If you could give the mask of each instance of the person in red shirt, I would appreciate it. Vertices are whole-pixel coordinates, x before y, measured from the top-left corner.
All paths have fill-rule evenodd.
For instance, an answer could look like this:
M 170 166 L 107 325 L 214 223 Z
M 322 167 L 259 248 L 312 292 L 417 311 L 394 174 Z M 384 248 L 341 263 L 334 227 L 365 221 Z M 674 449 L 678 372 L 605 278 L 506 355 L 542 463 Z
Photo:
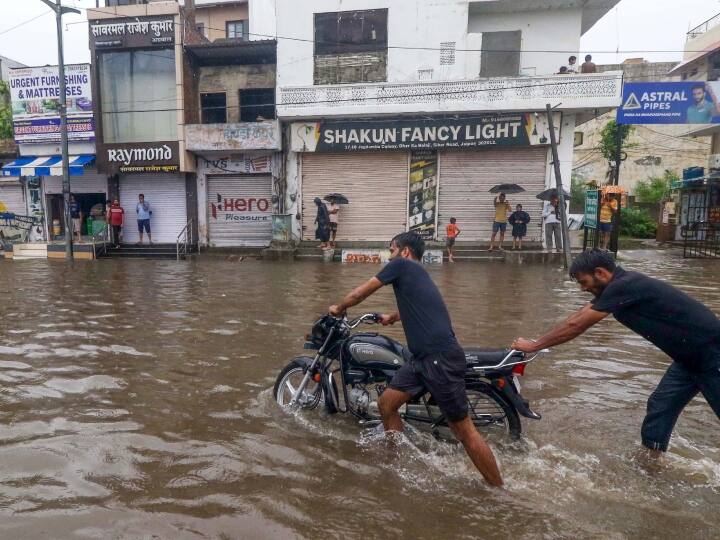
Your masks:
M 456 218 L 452 217 L 449 223 L 446 228 L 446 244 L 448 255 L 448 262 L 454 262 L 453 248 L 457 237 L 461 232 L 459 228 L 456 224 Z
M 124 210 L 120 205 L 119 201 L 116 197 L 113 202 L 108 211 L 108 221 L 112 228 L 112 239 L 114 247 L 119 247 L 120 241 L 120 231 L 124 224 Z

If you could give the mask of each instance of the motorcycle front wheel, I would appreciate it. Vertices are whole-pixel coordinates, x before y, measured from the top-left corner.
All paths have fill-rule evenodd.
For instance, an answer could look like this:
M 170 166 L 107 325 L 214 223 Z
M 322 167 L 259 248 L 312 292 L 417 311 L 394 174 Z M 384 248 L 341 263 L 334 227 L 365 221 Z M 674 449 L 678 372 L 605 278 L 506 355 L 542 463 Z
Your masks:
M 478 382 L 476 383 L 468 383 L 466 391 L 468 400 L 470 417 L 480 433 L 488 435 L 493 434 L 506 435 L 513 439 L 519 439 L 522 431 L 520 418 L 514 406 L 509 403 L 500 392 L 487 383 Z
M 305 375 L 305 366 L 299 362 L 293 360 L 285 366 L 276 379 L 273 391 L 273 395 L 277 403 L 282 407 L 288 406 L 300 385 Z M 298 402 L 298 406 L 303 409 L 315 409 L 324 396 L 322 386 L 311 378 L 310 379 L 305 389 L 299 397 Z

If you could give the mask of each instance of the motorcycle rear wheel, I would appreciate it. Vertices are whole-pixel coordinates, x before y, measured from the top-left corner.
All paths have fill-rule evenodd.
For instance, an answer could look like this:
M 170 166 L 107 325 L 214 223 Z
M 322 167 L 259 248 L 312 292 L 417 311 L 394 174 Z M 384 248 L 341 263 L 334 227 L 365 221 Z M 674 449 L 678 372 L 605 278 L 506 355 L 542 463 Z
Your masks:
M 281 407 L 285 407 L 289 405 L 293 396 L 304 377 L 306 369 L 304 365 L 294 360 L 287 364 L 279 374 L 276 380 L 273 390 L 273 395 L 276 401 Z M 301 409 L 312 409 L 316 408 L 323 398 L 324 394 L 321 385 L 311 378 L 308 382 L 308 384 L 301 396 L 298 403 Z
M 468 383 L 466 391 L 469 407 L 469 414 L 478 431 L 485 435 L 495 433 L 499 434 L 503 433 L 515 440 L 520 438 L 522 430 L 521 420 L 514 406 L 509 403 L 500 392 L 486 382 Z

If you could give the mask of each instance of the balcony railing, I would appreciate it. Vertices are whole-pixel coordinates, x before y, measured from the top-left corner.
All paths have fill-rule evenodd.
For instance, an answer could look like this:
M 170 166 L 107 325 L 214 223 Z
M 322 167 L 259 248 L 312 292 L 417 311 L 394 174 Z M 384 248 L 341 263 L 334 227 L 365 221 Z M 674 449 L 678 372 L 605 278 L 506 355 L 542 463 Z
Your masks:
M 720 13 L 707 20 L 696 27 L 687 32 L 687 40 L 689 41 L 704 34 L 710 29 L 720 24 Z
M 597 74 L 568 75 L 484 79 L 435 82 L 382 83 L 346 85 L 292 87 L 278 88 L 278 117 L 306 117 L 394 113 L 494 111 L 511 110 L 535 110 L 544 109 L 546 104 L 559 105 L 559 109 L 563 110 L 615 107 L 619 105 L 622 93 L 622 72 L 606 72 Z
M 279 124 L 277 120 L 272 121 L 217 124 L 191 124 L 185 126 L 185 137 L 187 149 L 194 152 L 211 151 L 239 151 L 262 150 L 281 150 L 281 138 Z

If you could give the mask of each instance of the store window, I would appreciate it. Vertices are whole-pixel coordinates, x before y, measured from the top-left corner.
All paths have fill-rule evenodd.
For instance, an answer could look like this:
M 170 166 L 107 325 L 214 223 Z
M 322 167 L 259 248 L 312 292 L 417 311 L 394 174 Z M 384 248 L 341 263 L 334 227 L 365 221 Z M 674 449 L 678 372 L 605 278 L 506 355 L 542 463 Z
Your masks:
M 315 70 L 314 74 L 315 84 L 337 84 L 367 82 L 381 82 L 387 80 L 387 54 L 388 38 L 387 27 L 388 9 L 383 9 L 372 10 L 320 13 L 314 15 L 314 31 L 315 43 L 314 48 Z
M 201 93 L 201 118 L 203 124 L 227 123 L 226 93 Z
M 227 38 L 232 39 L 247 39 L 247 20 L 242 20 L 238 21 L 230 21 L 226 22 L 226 32 Z
M 260 120 L 275 119 L 275 88 L 268 88 L 266 89 L 246 89 L 240 90 L 240 120 L 243 122 L 254 122 Z
M 501 31 L 497 32 L 483 32 L 482 37 L 482 45 L 480 77 L 492 77 L 515 76 L 519 75 L 520 64 L 521 44 L 522 36 L 521 31 Z
M 170 49 L 112 52 L 99 54 L 99 73 L 104 142 L 109 143 L 122 143 L 178 140 L 175 59 L 175 51 Z
M 203 37 L 207 37 L 205 30 L 205 24 L 201 22 L 197 23 L 196 24 L 196 28 L 199 34 L 203 36 Z

